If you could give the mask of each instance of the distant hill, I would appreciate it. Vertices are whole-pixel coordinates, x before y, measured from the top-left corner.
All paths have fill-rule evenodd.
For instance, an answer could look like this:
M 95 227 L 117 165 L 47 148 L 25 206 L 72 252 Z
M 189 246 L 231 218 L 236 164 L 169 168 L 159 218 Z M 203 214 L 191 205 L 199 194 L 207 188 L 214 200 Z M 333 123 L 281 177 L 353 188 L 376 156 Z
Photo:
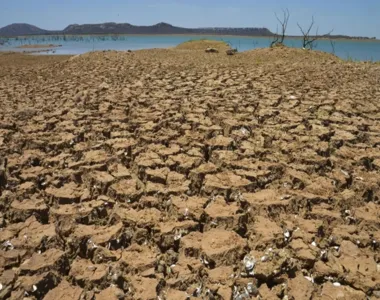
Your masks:
M 62 31 L 65 34 L 179 34 L 192 33 L 192 29 L 188 29 L 184 28 L 176 27 L 166 23 L 160 23 L 150 26 L 138 26 L 132 25 L 128 23 L 103 23 L 101 24 L 86 24 L 80 25 L 76 24 L 70 25 Z
M 0 36 L 6 37 L 10 37 L 28 35 L 68 34 L 72 35 L 91 34 L 148 34 L 152 35 L 159 34 L 193 34 L 216 35 L 230 35 L 253 36 L 272 36 L 273 34 L 268 28 L 227 28 L 219 27 L 197 28 L 187 28 L 177 27 L 167 23 L 162 22 L 151 26 L 138 26 L 127 23 L 119 23 L 107 22 L 109 23 L 93 24 L 74 24 L 67 26 L 64 30 L 53 31 L 45 30 L 29 24 L 25 24 L 21 23 L 13 24 L 0 28 Z M 374 39 L 376 38 L 360 37 L 353 37 L 342 35 L 331 35 L 327 37 L 334 39 L 336 38 L 349 39 Z
M 126 23 L 108 23 L 98 24 L 70 25 L 63 30 L 63 34 L 200 34 L 241 35 L 245 35 L 268 36 L 273 34 L 268 29 L 264 28 L 198 28 L 194 29 L 188 28 L 177 27 L 167 23 L 162 22 L 151 26 L 137 26 Z
M 37 35 L 44 34 L 48 33 L 48 31 L 29 24 L 21 23 L 16 23 L 0 28 L 0 36 L 11 36 L 30 35 Z
M 138 26 L 127 23 L 118 23 L 108 22 L 110 23 L 94 24 L 73 24 L 60 31 L 49 31 L 27 24 L 12 24 L 2 28 L 0 28 L 0 36 L 10 37 L 15 36 L 49 34 L 70 34 L 74 35 L 87 34 L 165 34 L 199 34 L 222 35 L 240 35 L 263 36 L 269 36 L 273 34 L 266 28 L 220 28 L 216 27 L 212 28 L 187 28 L 177 27 L 167 23 L 162 22 L 151 26 Z

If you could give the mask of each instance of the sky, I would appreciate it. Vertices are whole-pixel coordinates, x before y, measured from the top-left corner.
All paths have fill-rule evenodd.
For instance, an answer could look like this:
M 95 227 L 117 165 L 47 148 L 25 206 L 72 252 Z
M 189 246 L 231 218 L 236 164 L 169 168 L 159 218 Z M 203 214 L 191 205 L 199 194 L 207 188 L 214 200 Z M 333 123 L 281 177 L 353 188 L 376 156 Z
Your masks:
M 63 29 L 70 24 L 99 23 L 107 22 L 130 23 L 134 25 L 151 25 L 161 22 L 166 22 L 176 26 L 187 27 L 266 27 L 275 33 L 277 22 L 274 13 L 282 14 L 281 9 L 287 8 L 290 13 L 288 29 L 288 34 L 293 35 L 300 34 L 297 23 L 305 27 L 309 24 L 313 15 L 320 34 L 326 33 L 333 29 L 333 34 L 344 34 L 354 36 L 380 37 L 380 0 L 223 0 L 69 0 L 0 0 L 0 27 L 15 23 L 28 23 L 44 29 L 53 30 Z

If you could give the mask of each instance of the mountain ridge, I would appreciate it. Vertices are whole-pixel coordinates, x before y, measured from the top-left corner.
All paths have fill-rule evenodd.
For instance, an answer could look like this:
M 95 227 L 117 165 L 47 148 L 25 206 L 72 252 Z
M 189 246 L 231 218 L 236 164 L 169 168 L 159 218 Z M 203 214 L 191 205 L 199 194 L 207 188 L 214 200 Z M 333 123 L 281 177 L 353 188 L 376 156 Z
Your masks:
M 30 24 L 22 23 L 14 23 L 1 28 L 0 29 L 0 36 L 5 37 L 12 37 L 30 35 L 49 35 L 53 34 L 62 35 L 66 34 L 71 35 L 104 34 L 148 34 L 152 35 L 159 34 L 184 34 L 225 35 L 248 36 L 261 36 L 266 37 L 275 35 L 269 29 L 264 27 L 260 28 L 256 27 L 214 27 L 192 28 L 187 28 L 175 26 L 168 23 L 162 22 L 152 25 L 133 25 L 129 23 L 125 23 L 105 22 L 106 23 L 90 24 L 70 24 L 62 30 L 46 30 Z M 347 39 L 377 39 L 374 37 L 359 37 L 343 35 L 329 35 L 328 37 L 332 39 L 336 38 Z M 289 36 L 290 37 L 299 37 L 297 36 Z
M 107 23 L 89 24 L 70 24 L 62 30 L 47 30 L 25 23 L 16 23 L 0 28 L 0 36 L 9 37 L 28 35 L 59 34 L 70 34 L 74 35 L 78 34 L 201 34 L 242 35 L 270 36 L 274 34 L 267 28 L 257 28 L 253 27 L 241 28 L 218 27 L 200 28 L 187 28 L 175 26 L 168 23 L 162 22 L 152 25 L 145 25 L 141 26 L 125 23 L 105 22 Z

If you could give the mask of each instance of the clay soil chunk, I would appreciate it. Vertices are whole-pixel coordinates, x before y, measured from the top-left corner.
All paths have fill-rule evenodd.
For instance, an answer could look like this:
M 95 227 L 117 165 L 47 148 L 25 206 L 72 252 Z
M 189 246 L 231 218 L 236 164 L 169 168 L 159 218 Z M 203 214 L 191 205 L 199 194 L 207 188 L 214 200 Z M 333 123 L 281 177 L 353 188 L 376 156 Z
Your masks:
M 87 260 L 81 259 L 76 259 L 71 263 L 70 267 L 70 271 L 69 275 L 73 277 L 77 282 L 87 282 L 98 283 L 105 278 L 108 274 L 108 267 L 105 265 L 101 265 L 93 264 Z
M 214 262 L 215 266 L 228 265 L 234 264 L 240 260 L 244 253 L 246 245 L 247 247 L 246 241 L 233 231 L 229 231 L 218 229 L 213 229 L 204 233 L 201 244 L 202 254 L 210 261 Z
M 223 197 L 218 196 L 215 200 L 210 203 L 205 209 L 205 213 L 207 222 L 204 229 L 205 231 L 211 228 L 218 228 L 228 230 L 239 230 L 239 224 L 244 222 L 242 214 L 237 212 L 240 208 L 237 202 L 227 203 Z
M 105 245 L 112 240 L 116 240 L 122 232 L 123 226 L 122 222 L 112 226 L 81 225 L 77 225 L 72 235 L 72 238 L 79 241 L 88 240 L 89 246 L 94 248 L 98 245 Z
M 110 184 L 114 181 L 114 177 L 108 173 L 106 172 L 94 171 L 92 172 L 91 172 L 85 176 L 84 176 L 89 188 L 91 189 L 100 191 L 100 193 L 105 194 Z
M 288 284 L 288 295 L 289 297 L 293 297 L 295 299 L 312 299 L 313 291 L 314 293 L 314 288 L 313 283 L 308 280 L 303 276 L 299 275 L 295 278 L 290 280 Z
M 45 213 L 47 213 L 48 208 L 44 201 L 45 200 L 39 199 L 41 200 L 33 199 L 28 199 L 21 202 L 21 201 L 16 200 L 12 202 L 11 207 L 16 215 L 20 218 L 26 220 L 25 216 L 29 217 L 34 212 L 38 214 Z
M 112 197 L 116 198 L 118 200 L 126 202 L 138 199 L 142 194 L 143 192 L 138 186 L 138 184 L 136 180 L 130 179 L 132 180 L 122 180 L 110 186 L 108 194 Z
M 37 221 L 35 217 L 33 216 L 26 220 L 24 224 L 24 228 L 19 232 L 17 238 L 11 239 L 11 243 L 12 243 L 14 247 L 18 248 L 29 249 L 35 249 L 39 247 L 43 241 L 46 246 L 54 243 L 56 239 L 56 233 L 54 224 L 48 224 L 44 225 Z
M 158 283 L 157 279 L 135 277 L 135 278 L 131 279 L 131 283 L 133 291 L 133 299 L 140 300 L 153 300 L 157 299 L 157 295 L 156 290 Z
M 214 175 L 209 174 L 205 176 L 205 180 L 204 187 L 206 192 L 211 193 L 214 191 L 222 191 L 236 189 L 241 189 L 251 184 L 252 183 L 248 180 L 243 178 L 231 172 L 224 172 L 222 173 L 218 173 Z
M 334 286 L 332 283 L 328 282 L 324 284 L 319 296 L 319 297 L 316 298 L 322 300 L 334 300 L 344 300 L 348 299 L 361 300 L 365 300 L 367 299 L 366 295 L 362 292 L 354 289 L 348 286 Z
M 65 254 L 63 251 L 56 249 L 50 249 L 45 252 L 40 254 L 36 253 L 29 259 L 23 262 L 20 266 L 20 272 L 23 274 L 33 274 L 40 273 L 51 270 L 63 271 L 67 268 L 67 264 Z
M 134 244 L 129 247 L 122 252 L 122 256 L 119 262 L 124 265 L 124 268 L 126 272 L 133 275 L 140 274 L 149 269 L 154 268 L 156 263 L 159 252 L 157 250 L 151 249 L 146 246 L 141 246 Z
M 74 218 L 85 217 L 90 215 L 96 211 L 101 210 L 103 206 L 104 208 L 104 201 L 99 200 L 96 200 L 92 201 L 72 204 L 60 205 L 57 207 L 51 207 L 50 212 L 51 216 L 57 219 L 64 218 Z
M 70 204 L 79 201 L 79 200 L 83 193 L 83 189 L 76 185 L 75 183 L 71 182 L 59 188 L 50 187 L 46 189 L 46 194 L 51 197 L 60 204 Z
M 95 297 L 96 300 L 117 300 L 124 299 L 124 295 L 125 296 L 123 291 L 116 287 L 110 287 L 102 291 L 98 294 Z
M 201 217 L 204 211 L 204 207 L 206 204 L 208 200 L 207 198 L 197 197 L 181 197 L 175 196 L 171 198 L 171 202 L 173 206 L 173 211 L 177 214 L 179 218 L 193 218 L 196 220 L 200 220 Z
M 58 300 L 56 299 L 63 300 L 80 300 L 82 295 L 83 291 L 80 287 L 71 285 L 65 280 L 63 280 L 57 287 L 49 291 L 44 298 L 44 300 Z

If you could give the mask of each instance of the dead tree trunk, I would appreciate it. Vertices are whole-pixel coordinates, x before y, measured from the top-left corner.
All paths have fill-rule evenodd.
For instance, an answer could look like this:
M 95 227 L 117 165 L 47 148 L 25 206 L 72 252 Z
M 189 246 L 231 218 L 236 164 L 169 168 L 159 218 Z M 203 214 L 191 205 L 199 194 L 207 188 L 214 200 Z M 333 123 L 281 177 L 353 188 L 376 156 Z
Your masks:
M 280 25 L 281 29 L 281 33 L 279 35 L 278 30 L 278 25 L 277 28 L 276 33 L 271 44 L 271 48 L 272 47 L 276 45 L 283 45 L 284 40 L 285 40 L 288 23 L 290 16 L 289 10 L 287 9 L 283 9 L 283 16 L 281 20 L 275 12 L 275 15 L 277 20 Z
M 311 36 L 310 33 L 313 28 L 315 23 L 314 19 L 314 15 L 312 18 L 312 20 L 308 28 L 306 29 L 302 28 L 298 22 L 297 25 L 299 28 L 302 34 L 303 38 L 303 49 L 308 49 L 312 50 L 315 48 L 317 40 L 322 37 L 327 37 L 334 31 L 332 30 L 328 33 L 323 35 L 319 35 L 318 33 L 318 29 L 317 27 L 315 36 Z

